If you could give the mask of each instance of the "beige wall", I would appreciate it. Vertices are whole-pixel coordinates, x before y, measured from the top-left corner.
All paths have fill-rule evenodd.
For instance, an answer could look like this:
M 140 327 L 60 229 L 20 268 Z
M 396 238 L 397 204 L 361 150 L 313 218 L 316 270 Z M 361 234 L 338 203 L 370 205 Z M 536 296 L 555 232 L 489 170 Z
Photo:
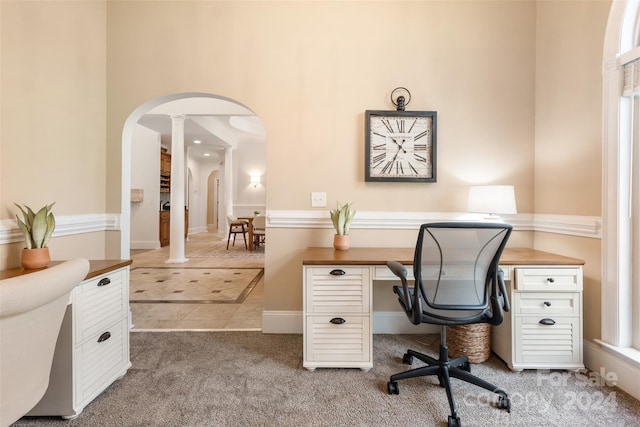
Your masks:
M 12 201 L 38 205 L 56 200 L 56 214 L 120 213 L 122 129 L 131 112 L 146 101 L 175 92 L 205 92 L 232 98 L 252 108 L 262 119 L 267 133 L 268 210 L 309 210 L 310 191 L 327 191 L 328 203 L 352 201 L 360 211 L 387 211 L 464 212 L 469 183 L 500 183 L 516 185 L 518 212 L 600 216 L 600 62 L 609 2 L 445 1 L 406 2 L 146 1 L 111 1 L 27 2 L 1 1 L 1 71 L 0 220 L 13 217 Z M 393 108 L 388 97 L 395 86 L 408 87 L 413 97 L 408 110 L 438 110 L 438 182 L 433 184 L 364 183 L 364 110 Z M 300 252 L 305 246 L 330 243 L 327 229 L 271 229 L 266 261 L 266 310 L 301 310 Z M 587 259 L 588 309 L 599 308 L 599 241 L 538 233 L 536 247 Z M 80 251 L 111 257 L 119 255 L 118 231 L 54 239 L 50 245 L 66 257 Z M 354 245 L 413 245 L 414 235 L 409 231 L 353 230 Z M 0 269 L 16 263 L 19 244 L 0 247 Z M 512 244 L 534 244 L 533 233 L 522 233 Z M 595 336 L 596 321 L 588 320 L 588 336 Z M 565 69 L 571 64 L 580 72 L 572 74 Z M 44 179 L 33 179 L 33 169 Z
M 17 210 L 13 203 L 24 203 L 35 209 L 56 201 L 53 211 L 57 216 L 105 212 L 106 165 L 104 159 L 106 144 L 106 5 L 101 2 L 68 2 L 6 1 L 1 2 L 1 44 L 0 149 L 0 219 L 14 218 Z M 100 236 L 54 239 L 50 243 L 51 257 L 91 255 L 102 259 L 105 252 L 103 232 Z M 19 259 L 20 243 L 0 247 L 0 268 L 14 267 Z
M 601 70 L 604 35 L 610 5 L 610 1 L 544 2 L 537 3 L 536 47 L 535 172 L 535 212 L 541 214 L 601 216 L 602 90 L 602 77 Z M 584 317 L 585 339 L 600 338 L 601 306 L 600 302 L 601 262 L 601 240 L 578 238 L 545 233 L 536 233 L 535 248 L 560 253 L 585 260 L 584 273 Z
M 115 167 L 108 167 L 109 182 L 118 183 L 117 149 L 124 121 L 134 108 L 155 97 L 174 92 L 200 91 L 231 97 L 254 109 L 263 122 L 267 133 L 268 210 L 309 209 L 310 191 L 327 191 L 329 207 L 337 201 L 353 201 L 357 210 L 439 211 L 465 211 L 467 187 L 471 182 L 516 184 L 520 212 L 532 212 L 535 36 L 534 2 L 259 2 L 109 2 L 108 63 L 108 121 L 109 157 Z M 364 183 L 364 111 L 368 109 L 394 109 L 388 98 L 396 86 L 406 86 L 413 94 L 408 110 L 438 110 L 438 184 Z M 270 229 L 265 274 L 267 310 L 301 310 L 301 266 L 295 255 L 329 230 Z M 112 188 L 108 194 L 109 210 L 118 211 L 120 189 Z M 379 245 L 393 245 L 384 232 L 365 231 Z M 402 240 L 407 247 L 413 244 L 415 236 Z

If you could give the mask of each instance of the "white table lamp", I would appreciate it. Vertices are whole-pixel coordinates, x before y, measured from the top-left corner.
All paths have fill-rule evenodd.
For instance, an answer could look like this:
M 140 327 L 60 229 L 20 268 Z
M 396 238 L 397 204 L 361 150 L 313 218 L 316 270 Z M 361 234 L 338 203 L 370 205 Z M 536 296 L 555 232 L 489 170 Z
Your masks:
M 504 214 L 517 214 L 514 186 L 504 185 L 490 185 L 488 186 L 471 186 L 469 189 L 467 211 L 473 213 L 489 214 L 488 219 L 499 219 L 499 215 Z

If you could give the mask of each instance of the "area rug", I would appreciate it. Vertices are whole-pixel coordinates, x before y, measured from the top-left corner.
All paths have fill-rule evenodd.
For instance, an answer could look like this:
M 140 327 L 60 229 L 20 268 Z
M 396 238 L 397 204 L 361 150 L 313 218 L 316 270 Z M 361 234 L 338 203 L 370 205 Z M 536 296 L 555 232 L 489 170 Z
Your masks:
M 169 267 L 137 267 L 130 270 L 130 303 L 210 303 L 223 304 L 228 303 L 235 304 L 242 303 L 263 276 L 264 270 L 253 268 L 210 268 L 188 267 L 179 268 Z
M 402 354 L 409 347 L 436 356 L 439 337 L 435 335 L 374 335 L 373 344 L 374 367 L 366 372 L 356 369 L 317 369 L 311 373 L 302 367 L 303 345 L 302 335 L 264 334 L 260 332 L 133 332 L 130 337 L 132 366 L 127 373 L 91 402 L 79 416 L 71 420 L 62 420 L 58 417 L 28 417 L 17 422 L 15 426 L 54 427 L 308 427 L 405 427 L 446 425 L 449 409 L 445 392 L 438 384 L 437 378 L 401 380 L 400 395 L 388 395 L 386 385 L 390 375 L 408 369 L 402 362 Z M 492 355 L 488 361 L 471 367 L 473 373 L 507 390 L 511 396 L 512 408 L 510 413 L 495 407 L 495 396 L 477 387 L 454 379 L 454 393 L 463 425 L 467 427 L 640 426 L 640 406 L 637 400 L 620 390 L 589 378 L 586 372 L 543 371 L 529 370 L 518 373 L 509 371 L 503 361 Z
M 213 241 L 204 248 L 200 247 L 189 250 L 185 253 L 186 258 L 206 258 L 210 257 L 217 258 L 264 258 L 265 250 L 265 246 L 263 245 L 257 247 L 250 251 L 244 247 L 244 243 L 242 239 L 238 239 L 233 246 L 233 241 L 230 242 L 228 250 L 226 247 L 227 243 L 226 239 L 223 240 Z

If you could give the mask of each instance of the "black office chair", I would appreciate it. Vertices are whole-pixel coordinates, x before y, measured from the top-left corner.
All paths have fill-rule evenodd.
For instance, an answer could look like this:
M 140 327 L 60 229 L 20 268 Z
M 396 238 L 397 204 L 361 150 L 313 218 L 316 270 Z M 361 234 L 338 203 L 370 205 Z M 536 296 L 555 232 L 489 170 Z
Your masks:
M 451 412 L 448 421 L 448 426 L 460 426 L 461 422 L 457 412 L 450 381 L 451 377 L 477 385 L 498 395 L 498 408 L 510 411 L 511 403 L 506 391 L 471 374 L 467 356 L 449 359 L 446 341 L 446 326 L 480 323 L 498 325 L 502 323 L 505 311 L 509 311 L 509 303 L 502 272 L 497 265 L 513 227 L 503 223 L 447 222 L 421 225 L 414 256 L 414 287 L 407 282 L 407 269 L 398 262 L 390 261 L 386 265 L 401 279 L 402 286 L 394 286 L 394 290 L 404 311 L 413 324 L 427 323 L 441 325 L 441 339 L 438 359 L 409 349 L 404 355 L 403 362 L 410 365 L 415 357 L 428 365 L 390 376 L 388 384 L 388 394 L 399 394 L 398 380 L 431 375 L 437 376 L 441 387 L 445 388 Z

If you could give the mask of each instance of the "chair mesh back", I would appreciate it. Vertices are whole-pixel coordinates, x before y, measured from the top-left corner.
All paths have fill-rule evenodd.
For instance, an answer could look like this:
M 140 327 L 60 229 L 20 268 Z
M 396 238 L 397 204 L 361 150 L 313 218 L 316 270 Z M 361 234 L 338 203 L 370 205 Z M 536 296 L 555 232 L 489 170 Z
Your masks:
M 422 295 L 428 306 L 436 309 L 453 310 L 486 309 L 489 304 L 489 282 L 492 276 L 496 274 L 499 257 L 506 242 L 505 237 L 509 236 L 510 226 L 490 223 L 436 223 L 422 225 L 419 235 L 414 270 L 419 271 Z

